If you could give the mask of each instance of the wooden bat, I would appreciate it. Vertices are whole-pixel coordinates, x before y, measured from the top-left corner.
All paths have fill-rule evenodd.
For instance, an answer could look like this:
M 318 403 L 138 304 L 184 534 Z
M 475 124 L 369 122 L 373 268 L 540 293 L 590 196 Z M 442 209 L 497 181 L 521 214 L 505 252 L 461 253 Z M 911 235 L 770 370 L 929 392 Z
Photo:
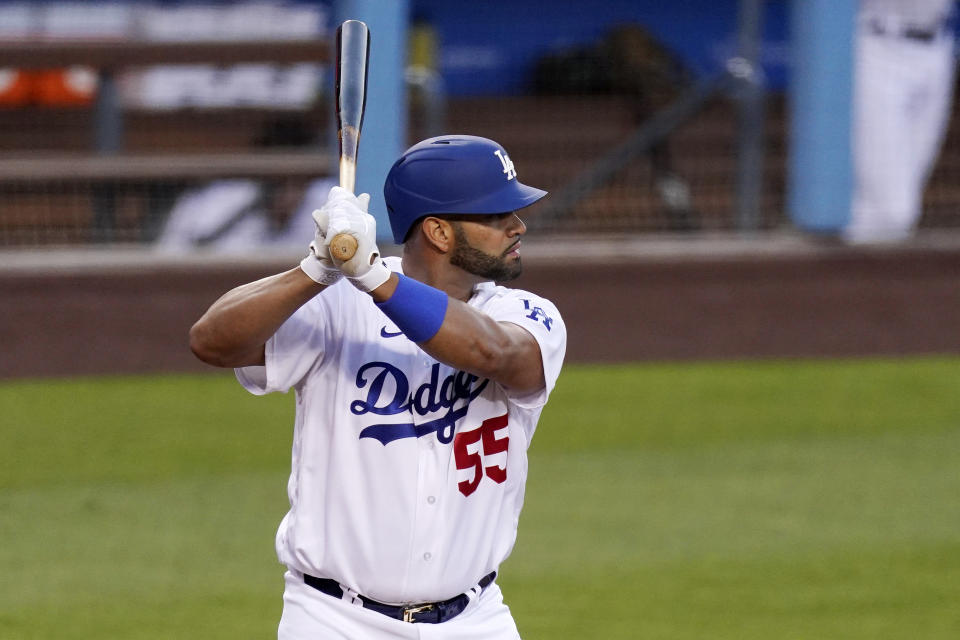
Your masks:
M 370 39 L 368 27 L 363 21 L 347 20 L 338 27 L 336 33 L 336 63 L 335 106 L 338 128 L 339 154 L 339 178 L 340 186 L 353 192 L 355 187 L 358 145 L 365 108 Z M 342 262 L 353 258 L 358 246 L 356 237 L 342 232 L 332 239 L 329 246 L 332 256 Z

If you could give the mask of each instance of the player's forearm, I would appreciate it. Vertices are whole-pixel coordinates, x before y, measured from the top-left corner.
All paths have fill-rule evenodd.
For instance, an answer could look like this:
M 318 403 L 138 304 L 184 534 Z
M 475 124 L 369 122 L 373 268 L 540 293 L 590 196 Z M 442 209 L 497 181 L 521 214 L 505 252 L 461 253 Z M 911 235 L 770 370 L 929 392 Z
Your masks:
M 312 281 L 299 267 L 288 271 L 237 287 L 218 299 L 193 326 L 190 331 L 190 347 L 194 354 L 203 361 L 215 366 L 226 367 L 236 367 L 263 364 L 265 343 L 294 312 L 325 288 Z

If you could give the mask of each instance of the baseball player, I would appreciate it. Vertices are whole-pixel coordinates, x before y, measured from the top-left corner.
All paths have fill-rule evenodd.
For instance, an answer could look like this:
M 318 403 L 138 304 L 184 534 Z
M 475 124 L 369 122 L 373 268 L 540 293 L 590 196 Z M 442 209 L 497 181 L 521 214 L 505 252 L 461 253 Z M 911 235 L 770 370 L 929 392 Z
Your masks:
M 921 215 L 924 189 L 943 140 L 950 110 L 955 66 L 954 37 L 950 23 L 953 0 L 860 0 L 856 29 L 853 130 L 854 186 L 850 223 L 844 231 L 845 240 L 852 243 L 889 242 L 906 239 L 912 233 Z
M 216 301 L 191 330 L 191 348 L 202 361 L 234 369 L 241 384 L 253 394 L 295 390 L 296 406 L 288 512 L 279 526 L 275 549 L 287 568 L 279 639 L 334 638 L 515 639 L 520 636 L 496 582 L 497 570 L 514 544 L 527 473 L 527 451 L 540 414 L 559 375 L 566 344 L 565 325 L 553 303 L 532 293 L 496 285 L 521 274 L 521 239 L 526 227 L 515 212 L 541 199 L 546 192 L 521 184 L 505 148 L 485 138 L 456 135 L 430 138 L 408 149 L 388 172 L 384 192 L 394 239 L 403 245 L 402 258 L 380 258 L 374 219 L 367 211 L 369 197 L 334 187 L 322 208 L 314 212 L 317 230 L 308 254 L 297 268 L 235 288 Z M 357 255 L 342 264 L 330 258 L 328 240 L 344 232 L 358 240 Z

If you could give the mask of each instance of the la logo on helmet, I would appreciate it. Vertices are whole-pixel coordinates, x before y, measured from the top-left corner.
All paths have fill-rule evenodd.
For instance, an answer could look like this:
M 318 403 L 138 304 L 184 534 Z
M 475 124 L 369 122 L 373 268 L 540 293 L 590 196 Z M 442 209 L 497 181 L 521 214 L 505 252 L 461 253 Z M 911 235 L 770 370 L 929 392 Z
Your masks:
M 503 168 L 503 173 L 505 173 L 508 181 L 515 178 L 517 174 L 514 167 L 514 163 L 510 159 L 508 155 L 497 148 L 494 153 L 499 158 Z

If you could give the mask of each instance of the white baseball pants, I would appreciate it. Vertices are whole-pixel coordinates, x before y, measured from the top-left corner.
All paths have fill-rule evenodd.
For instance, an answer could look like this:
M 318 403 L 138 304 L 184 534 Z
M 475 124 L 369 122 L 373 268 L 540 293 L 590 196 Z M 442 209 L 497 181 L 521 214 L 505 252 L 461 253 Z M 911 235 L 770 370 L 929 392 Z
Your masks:
M 850 242 L 884 242 L 904 239 L 911 234 L 921 214 L 925 186 L 941 145 L 950 111 L 954 70 L 953 38 L 945 32 L 930 41 L 922 41 L 895 34 L 871 34 L 867 25 L 859 24 L 855 55 L 853 131 L 854 188 L 850 223 L 843 236 Z

